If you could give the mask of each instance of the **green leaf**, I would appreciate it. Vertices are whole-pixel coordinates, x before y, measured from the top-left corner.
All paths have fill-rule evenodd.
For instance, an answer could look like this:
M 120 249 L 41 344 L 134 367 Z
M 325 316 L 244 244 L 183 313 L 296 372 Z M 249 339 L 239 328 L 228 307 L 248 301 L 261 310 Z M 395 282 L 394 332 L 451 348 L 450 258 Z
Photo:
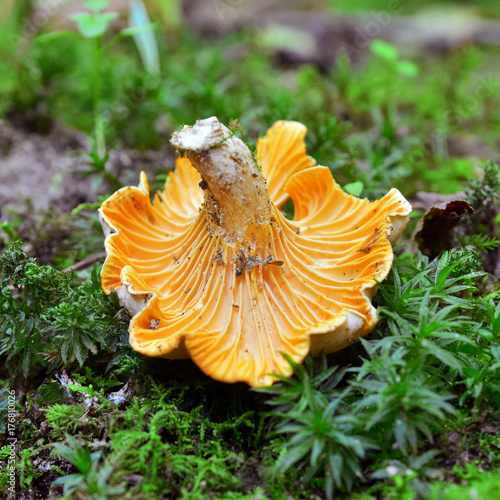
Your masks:
M 364 184 L 360 181 L 350 183 L 346 184 L 343 186 L 343 190 L 347 193 L 355 196 L 358 197 L 360 196 L 364 188 Z
M 140 56 L 145 68 L 151 73 L 158 75 L 160 71 L 159 53 L 153 29 L 146 8 L 141 0 L 131 0 L 130 5 L 130 11 L 129 22 L 131 29 L 135 28 L 135 32 L 131 33 L 137 46 Z
M 110 22 L 118 17 L 118 14 L 113 12 L 108 12 L 95 15 L 84 13 L 80 13 L 70 16 L 70 19 L 77 23 L 78 29 L 82 36 L 86 38 L 95 38 L 104 34 L 107 30 Z
M 419 69 L 417 65 L 411 61 L 403 60 L 397 62 L 397 71 L 402 75 L 411 78 L 417 77 L 419 73 Z
M 98 201 L 99 202 L 91 203 L 82 203 L 80 204 L 71 211 L 72 216 L 73 215 L 77 215 L 80 211 L 87 209 L 92 210 L 96 210 L 101 206 L 102 202 Z
M 84 480 L 84 476 L 81 474 L 71 474 L 66 476 L 56 479 L 53 484 L 62 485 L 64 489 L 64 494 L 70 494 L 76 490 Z
M 15 241 L 19 240 L 19 236 L 15 230 L 12 224 L 8 221 L 3 221 L 0 225 L 0 227 L 7 235 L 11 241 Z
M 94 13 L 98 13 L 104 10 L 109 4 L 109 0 L 85 0 L 85 3 L 86 7 Z
M 436 343 L 424 340 L 421 345 L 425 346 L 429 353 L 437 358 L 446 365 L 455 369 L 460 373 L 462 372 L 462 366 L 460 363 L 452 353 L 438 346 Z
M 377 40 L 371 41 L 370 48 L 373 54 L 385 61 L 393 63 L 396 62 L 399 56 L 399 52 L 397 48 L 391 44 L 382 40 Z

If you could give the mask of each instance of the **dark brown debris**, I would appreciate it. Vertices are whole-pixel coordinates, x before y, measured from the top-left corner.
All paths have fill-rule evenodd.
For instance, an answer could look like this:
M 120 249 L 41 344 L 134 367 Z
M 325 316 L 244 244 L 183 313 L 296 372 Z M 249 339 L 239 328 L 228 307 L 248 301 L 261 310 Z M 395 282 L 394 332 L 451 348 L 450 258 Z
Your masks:
M 457 235 L 455 231 L 461 220 L 466 215 L 472 215 L 475 211 L 465 200 L 455 200 L 447 203 L 442 203 L 429 209 L 420 222 L 413 237 L 414 241 L 422 253 L 428 256 L 432 259 L 436 257 L 443 251 L 451 249 L 457 245 Z
M 236 276 L 241 276 L 244 271 L 249 272 L 255 267 L 259 265 L 263 266 L 268 265 L 272 265 L 281 266 L 285 263 L 280 260 L 275 260 L 271 254 L 264 259 L 253 255 L 246 256 L 241 248 L 239 253 L 236 257 Z

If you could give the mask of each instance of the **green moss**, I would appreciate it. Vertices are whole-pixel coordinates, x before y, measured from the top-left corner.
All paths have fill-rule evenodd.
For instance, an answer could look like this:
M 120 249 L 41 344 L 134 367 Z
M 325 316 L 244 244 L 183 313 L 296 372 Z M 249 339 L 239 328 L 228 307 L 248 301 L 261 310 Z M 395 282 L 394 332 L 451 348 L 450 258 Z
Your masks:
M 63 437 L 66 432 L 73 433 L 81 422 L 81 418 L 85 415 L 85 408 L 80 405 L 72 405 L 54 404 L 45 410 L 47 420 L 50 426 L 53 430 L 56 437 Z
M 465 484 L 449 484 L 445 485 L 441 484 L 437 484 L 433 488 L 429 498 L 433 500 L 454 500 L 457 498 L 473 498 L 479 500 L 486 500 L 498 497 L 500 494 L 500 471 L 490 472 L 479 471 L 475 478 L 465 481 Z

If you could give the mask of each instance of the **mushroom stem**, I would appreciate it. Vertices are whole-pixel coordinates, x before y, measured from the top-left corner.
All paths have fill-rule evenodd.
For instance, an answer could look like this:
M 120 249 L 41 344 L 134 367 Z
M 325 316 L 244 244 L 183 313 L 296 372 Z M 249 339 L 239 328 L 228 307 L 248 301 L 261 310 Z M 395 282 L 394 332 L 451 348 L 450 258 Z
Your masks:
M 187 157 L 203 178 L 200 186 L 204 191 L 204 207 L 206 211 L 209 231 L 225 238 L 228 243 L 232 244 L 245 239 L 245 234 L 251 226 L 261 227 L 271 222 L 271 204 L 266 182 L 256 161 L 248 147 L 215 117 L 202 120 L 198 120 L 194 126 L 184 126 L 182 130 L 173 134 L 171 142 L 181 155 Z

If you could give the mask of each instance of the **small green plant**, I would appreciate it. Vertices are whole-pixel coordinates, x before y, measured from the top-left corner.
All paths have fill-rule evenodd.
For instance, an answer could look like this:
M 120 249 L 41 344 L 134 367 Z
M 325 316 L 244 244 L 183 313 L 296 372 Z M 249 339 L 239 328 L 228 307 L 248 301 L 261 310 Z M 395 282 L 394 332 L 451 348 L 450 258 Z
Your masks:
M 109 5 L 109 0 L 85 0 L 84 4 L 86 5 L 90 12 L 86 13 L 80 13 L 72 15 L 71 19 L 76 22 L 80 33 L 83 37 L 88 39 L 93 43 L 94 67 L 94 90 L 93 94 L 94 116 L 94 136 L 92 144 L 92 152 L 87 155 L 92 161 L 94 169 L 103 175 L 115 187 L 119 185 L 117 177 L 106 169 L 106 165 L 109 157 L 106 147 L 105 128 L 102 110 L 102 64 L 103 52 L 102 37 L 108 29 L 110 23 L 119 16 L 114 12 L 104 12 L 104 9 Z
M 498 470 L 494 472 L 486 472 L 482 471 L 480 475 L 470 481 L 460 485 L 454 484 L 448 484 L 436 483 L 428 496 L 429 500 L 454 500 L 458 498 L 474 498 L 484 500 L 495 498 L 498 494 L 499 488 L 498 488 L 500 477 Z
M 385 41 L 378 39 L 371 41 L 370 49 L 375 56 L 386 63 L 391 70 L 400 75 L 412 78 L 418 76 L 419 72 L 418 66 L 411 61 L 400 58 L 399 50 L 393 45 Z
M 477 303 L 479 318 L 483 320 L 484 326 L 479 324 L 477 330 L 481 332 L 481 338 L 474 351 L 475 356 L 466 357 L 462 380 L 459 384 L 463 386 L 460 398 L 461 405 L 470 398 L 474 399 L 477 404 L 488 402 L 491 406 L 496 407 L 500 402 L 500 302 L 482 300 Z
M 90 12 L 74 14 L 70 18 L 77 23 L 78 29 L 82 36 L 91 39 L 101 37 L 108 29 L 110 23 L 118 17 L 117 12 L 103 12 L 109 6 L 109 0 L 85 0 L 84 3 Z
M 189 412 L 180 410 L 177 406 L 183 405 L 188 397 L 185 393 L 186 387 L 172 385 L 168 387 L 150 378 L 147 385 L 149 397 L 145 400 L 133 399 L 125 411 L 112 420 L 110 435 L 113 456 L 120 456 L 120 462 L 124 470 L 144 475 L 142 491 L 148 491 L 150 498 L 161 498 L 163 492 L 167 491 L 175 497 L 183 491 L 186 498 L 208 497 L 214 492 L 227 489 L 241 490 L 244 485 L 238 472 L 245 460 L 244 454 L 231 450 L 224 440 L 229 436 L 233 439 L 254 427 L 249 413 L 226 419 L 223 423 L 211 422 L 201 416 L 202 407 L 191 408 Z
M 467 234 L 458 238 L 463 246 L 471 246 L 475 248 L 480 252 L 487 252 L 496 249 L 500 244 L 500 239 L 496 238 L 492 238 L 485 234 L 475 234 L 471 235 Z M 477 265 L 474 267 L 478 267 Z
M 80 422 L 80 418 L 82 418 L 85 413 L 85 408 L 80 405 L 75 405 L 55 404 L 46 409 L 46 417 L 50 427 L 52 427 L 56 433 L 63 437 L 65 433 L 73 434 Z
M 432 467 L 431 464 L 439 453 L 435 450 L 430 450 L 418 456 L 408 456 L 406 461 L 396 460 L 386 460 L 379 465 L 382 466 L 371 475 L 376 479 L 387 479 L 390 483 L 381 487 L 384 498 L 406 499 L 423 498 L 428 498 L 430 490 L 430 481 L 437 478 L 441 475 L 439 469 Z
M 369 451 L 378 447 L 362 434 L 363 422 L 346 402 L 349 389 L 343 391 L 335 390 L 342 378 L 343 371 L 335 367 L 315 375 L 313 365 L 310 360 L 303 366 L 297 364 L 287 357 L 288 362 L 294 370 L 295 378 L 278 377 L 282 382 L 264 391 L 273 394 L 274 398 L 268 402 L 281 410 L 270 413 L 274 419 L 274 429 L 272 435 L 286 437 L 285 441 L 281 446 L 282 452 L 275 466 L 275 473 L 282 474 L 294 467 L 302 471 L 302 480 L 307 484 L 316 476 L 323 477 L 323 486 L 328 499 L 332 499 L 335 490 L 351 490 L 354 483 L 363 478 L 361 462 L 367 455 Z
M 12 482 L 12 476 L 8 473 L 12 470 L 15 470 L 15 476 L 18 480 L 20 488 L 25 489 L 31 489 L 33 486 L 33 481 L 41 475 L 35 468 L 32 462 L 32 458 L 34 451 L 34 447 L 29 447 L 20 450 L 13 455 L 12 442 L 10 446 L 3 446 L 0 450 L 0 461 L 3 462 L 0 468 L 0 488 L 3 493 L 9 491 L 11 494 L 15 488 Z M 14 449 L 17 449 L 14 443 Z
M 472 266 L 468 247 L 449 252 L 429 263 L 424 256 L 418 255 L 394 265 L 391 278 L 381 285 L 382 304 L 378 311 L 387 320 L 387 337 L 363 342 L 370 358 L 354 371 L 359 373 L 354 385 L 365 393 L 355 404 L 358 409 L 365 412 L 368 429 L 379 429 L 384 432 L 386 444 L 398 448 L 405 456 L 419 447 L 423 437 L 432 442 L 436 431 L 443 426 L 446 417 L 456 411 L 450 401 L 455 397 L 451 389 L 460 394 L 458 404 L 463 405 L 470 397 L 478 403 L 487 399 L 494 404 L 499 378 L 496 344 L 493 335 L 500 307 L 492 302 L 485 303 L 473 297 L 477 290 L 476 284 L 485 274 L 479 270 L 480 259 L 476 258 Z
M 13 226 L 13 224 L 8 221 L 3 221 L 0 225 L 0 227 L 6 235 L 10 243 L 18 240 L 20 239 L 18 234 Z
M 54 452 L 68 460 L 79 472 L 62 477 L 54 481 L 54 484 L 58 484 L 63 486 L 65 495 L 69 495 L 73 493 L 78 492 L 88 498 L 97 500 L 110 498 L 110 496 L 123 494 L 126 490 L 125 486 L 119 482 L 119 478 L 115 474 L 114 467 L 108 463 L 99 463 L 103 451 L 96 451 L 91 453 L 89 448 L 86 444 L 82 445 L 74 436 L 67 434 L 65 438 L 67 444 L 56 443 L 54 446 Z
M 109 6 L 109 0 L 85 0 L 84 3 L 90 11 L 72 15 L 70 19 L 77 23 L 79 34 L 90 42 L 94 60 L 93 93 L 94 121 L 94 131 L 92 145 L 92 151 L 87 155 L 91 161 L 90 169 L 84 172 L 86 176 L 97 172 L 103 177 L 97 177 L 97 180 L 104 178 L 116 189 L 121 185 L 116 175 L 107 168 L 109 156 L 106 145 L 106 126 L 103 110 L 103 96 L 102 83 L 103 59 L 106 47 L 103 43 L 103 36 L 108 32 L 111 22 L 118 17 L 118 13 L 104 10 Z M 133 36 L 146 68 L 157 82 L 159 75 L 158 49 L 145 7 L 141 0 L 134 0 L 130 2 L 131 13 L 130 18 L 131 26 L 120 31 L 108 45 L 120 37 L 125 36 Z
M 445 390 L 445 386 L 437 376 L 431 377 L 432 370 L 426 369 L 425 358 L 419 357 L 412 360 L 408 351 L 405 347 L 391 348 L 388 344 L 371 347 L 368 342 L 363 342 L 370 357 L 358 370 L 358 376 L 355 385 L 364 391 L 364 396 L 355 403 L 359 411 L 365 412 L 367 430 L 376 429 L 384 433 L 384 443 L 386 448 L 392 447 L 398 449 L 405 455 L 416 450 L 421 442 L 418 435 L 422 435 L 432 442 L 436 425 L 442 424 L 448 414 L 454 413 L 455 409 L 448 401 L 454 396 Z
M 484 173 L 482 179 L 470 182 L 467 192 L 467 201 L 469 202 L 476 212 L 476 217 L 488 212 L 496 204 L 500 201 L 500 167 L 490 160 L 483 165 L 483 169 Z
M 36 472 L 32 462 L 32 457 L 34 450 L 33 446 L 20 451 L 20 457 L 18 466 L 19 470 L 19 483 L 21 487 L 27 489 L 31 488 L 34 480 L 37 476 L 42 475 L 38 472 Z
M 36 365 L 45 366 L 44 358 L 52 361 L 54 366 L 60 362 L 67 364 L 77 361 L 81 366 L 90 353 L 96 353 L 99 347 L 109 349 L 115 348 L 120 337 L 126 330 L 127 324 L 126 318 L 120 316 L 112 302 L 103 294 L 96 268 L 90 278 L 84 285 L 77 284 L 73 273 L 67 273 L 55 270 L 52 266 L 39 266 L 35 259 L 27 257 L 23 251 L 21 242 L 16 242 L 0 256 L 0 266 L 4 274 L 1 291 L 0 306 L 0 354 L 5 356 L 10 365 L 17 363 L 24 376 Z

